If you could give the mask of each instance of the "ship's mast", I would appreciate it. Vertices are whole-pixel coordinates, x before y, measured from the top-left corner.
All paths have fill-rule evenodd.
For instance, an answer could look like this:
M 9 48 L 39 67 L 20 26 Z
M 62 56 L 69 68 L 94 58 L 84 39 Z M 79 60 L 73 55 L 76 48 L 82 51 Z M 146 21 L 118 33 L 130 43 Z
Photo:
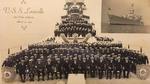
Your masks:
M 134 3 L 133 4 L 132 2 L 131 7 L 129 11 L 128 17 L 132 19 L 136 16 L 135 15 Z
M 131 9 L 129 10 L 130 12 L 128 13 L 134 15 L 135 12 L 134 7 L 134 3 L 131 4 Z

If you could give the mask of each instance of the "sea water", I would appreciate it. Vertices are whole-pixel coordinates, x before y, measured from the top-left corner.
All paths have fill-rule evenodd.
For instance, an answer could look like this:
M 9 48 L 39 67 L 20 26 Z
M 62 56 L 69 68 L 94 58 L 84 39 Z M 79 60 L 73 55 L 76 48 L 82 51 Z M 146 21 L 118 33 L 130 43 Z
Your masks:
M 114 25 L 106 24 L 102 24 L 101 28 L 101 32 L 104 33 L 150 33 L 150 25 Z

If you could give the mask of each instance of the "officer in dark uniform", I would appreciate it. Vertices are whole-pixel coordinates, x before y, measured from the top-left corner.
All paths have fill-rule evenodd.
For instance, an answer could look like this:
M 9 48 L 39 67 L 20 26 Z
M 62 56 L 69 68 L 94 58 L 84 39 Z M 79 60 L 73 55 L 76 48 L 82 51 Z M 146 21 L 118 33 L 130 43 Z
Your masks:
M 123 77 L 125 78 L 129 78 L 130 68 L 131 70 L 131 65 L 127 56 L 125 59 L 125 62 L 123 64 Z
M 81 62 L 81 66 L 82 74 L 83 72 L 85 79 L 87 76 L 87 65 L 86 58 L 83 58 L 83 61 Z
M 56 55 L 53 61 L 53 66 L 52 67 L 54 76 L 53 74 L 53 78 L 55 76 L 56 79 L 58 79 L 58 74 L 57 76 L 58 72 L 58 68 L 56 67 L 58 67 L 57 63 L 58 57 L 57 59 L 57 55 Z
M 87 70 L 87 74 L 90 74 L 90 59 L 89 55 L 86 55 L 86 62 Z
M 142 64 L 149 64 L 149 61 L 147 56 L 143 54 L 142 57 Z
M 56 69 L 58 75 L 59 73 L 59 79 L 62 79 L 62 74 L 63 70 L 62 63 L 60 59 L 61 58 L 57 58 Z M 57 74 L 56 76 L 58 77 Z
M 28 65 L 29 61 L 29 57 L 27 56 L 25 56 L 25 58 L 24 62 L 26 66 Z
M 16 61 L 16 72 L 18 75 L 19 71 L 19 66 L 21 62 L 19 58 L 17 63 Z
M 77 58 L 75 56 L 72 64 L 72 70 L 74 74 L 77 74 L 78 72 L 78 67 Z
M 120 80 L 122 71 L 122 66 L 121 61 L 119 56 L 116 61 L 114 62 L 116 63 L 112 63 L 115 65 L 114 69 L 115 67 L 114 72 L 116 80 L 118 77 Z
M 99 60 L 98 64 L 97 68 L 98 67 L 99 79 L 102 79 L 103 78 L 104 66 L 103 58 L 101 57 Z
M 78 65 L 78 73 L 82 73 L 82 56 L 80 55 L 78 55 L 78 61 L 77 59 Z
M 29 77 L 30 81 L 34 81 L 35 71 L 35 65 L 32 58 L 31 60 L 30 58 L 28 67 L 29 73 Z
M 113 60 L 111 59 L 110 58 L 108 64 L 107 62 L 106 71 L 106 79 L 112 79 L 113 71 Z
M 70 59 L 66 58 L 64 64 L 63 62 L 64 69 L 64 73 L 66 80 L 68 77 L 69 72 L 70 74 L 70 65 L 69 60 Z
M 22 60 L 21 61 L 21 62 L 18 66 L 19 71 L 19 75 L 21 79 L 21 82 L 25 82 L 26 78 L 26 66 L 24 62 L 26 61 Z
M 41 75 L 42 77 L 43 82 L 44 81 L 45 71 L 45 65 L 42 63 L 41 59 L 37 59 L 37 63 L 35 67 L 36 67 L 38 79 L 39 82 L 40 80 Z
M 53 76 L 52 63 L 50 58 L 47 60 L 46 67 L 47 79 L 48 81 L 51 74 L 51 78 L 53 81 Z
M 90 68 L 90 73 L 91 77 L 95 77 L 96 65 L 94 59 L 94 57 L 91 57 Z
M 130 64 L 129 68 L 130 66 L 129 71 L 130 71 L 134 73 L 135 75 L 136 73 L 136 63 L 133 62 L 135 61 L 132 61 L 128 63 Z

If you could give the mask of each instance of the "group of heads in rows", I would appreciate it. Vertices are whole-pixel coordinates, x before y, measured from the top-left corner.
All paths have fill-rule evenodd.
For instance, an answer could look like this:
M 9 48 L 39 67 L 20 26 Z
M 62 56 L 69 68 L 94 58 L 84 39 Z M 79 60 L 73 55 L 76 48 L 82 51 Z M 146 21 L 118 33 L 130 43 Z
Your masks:
M 13 54 L 8 57 L 6 61 L 21 61 L 23 58 L 23 60 L 27 58 L 30 59 L 34 59 L 32 58 L 39 59 L 43 58 L 46 59 L 51 58 L 58 59 L 56 58 L 69 59 L 74 59 L 78 58 L 83 59 L 102 59 L 109 59 L 110 61 L 114 59 L 128 59 L 136 64 L 147 64 L 148 62 L 148 57 L 141 52 L 139 51 L 128 49 L 122 48 L 122 44 L 116 43 L 109 43 L 103 44 L 93 43 L 89 44 L 81 43 L 74 43 L 70 44 L 66 43 L 62 44 L 59 44 L 55 43 L 57 44 L 47 45 L 31 45 L 30 44 L 29 49 L 24 50 L 21 52 Z
M 93 37 L 94 36 L 96 35 L 96 31 L 93 29 L 93 25 L 88 23 L 89 24 L 77 23 L 66 23 L 64 24 L 60 24 L 56 25 L 56 30 L 53 32 L 55 32 L 55 36 L 60 36 L 61 33 L 65 33 L 66 36 L 71 37 L 72 37 L 73 32 L 74 33 L 78 33 L 78 37 L 79 36 L 85 37 L 87 35 L 85 34 L 91 33 Z

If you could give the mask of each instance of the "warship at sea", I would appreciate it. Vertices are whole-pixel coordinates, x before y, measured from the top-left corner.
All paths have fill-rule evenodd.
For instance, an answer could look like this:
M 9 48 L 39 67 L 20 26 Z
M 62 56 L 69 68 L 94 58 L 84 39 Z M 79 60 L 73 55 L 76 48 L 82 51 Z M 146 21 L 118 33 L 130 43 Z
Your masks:
M 119 16 L 114 14 L 108 13 L 109 23 L 111 25 L 144 25 L 144 23 L 142 17 L 142 16 L 135 14 L 134 4 L 131 4 L 131 9 L 130 9 L 128 14 L 123 16 Z M 110 11 L 111 9 L 112 8 L 107 9 Z

